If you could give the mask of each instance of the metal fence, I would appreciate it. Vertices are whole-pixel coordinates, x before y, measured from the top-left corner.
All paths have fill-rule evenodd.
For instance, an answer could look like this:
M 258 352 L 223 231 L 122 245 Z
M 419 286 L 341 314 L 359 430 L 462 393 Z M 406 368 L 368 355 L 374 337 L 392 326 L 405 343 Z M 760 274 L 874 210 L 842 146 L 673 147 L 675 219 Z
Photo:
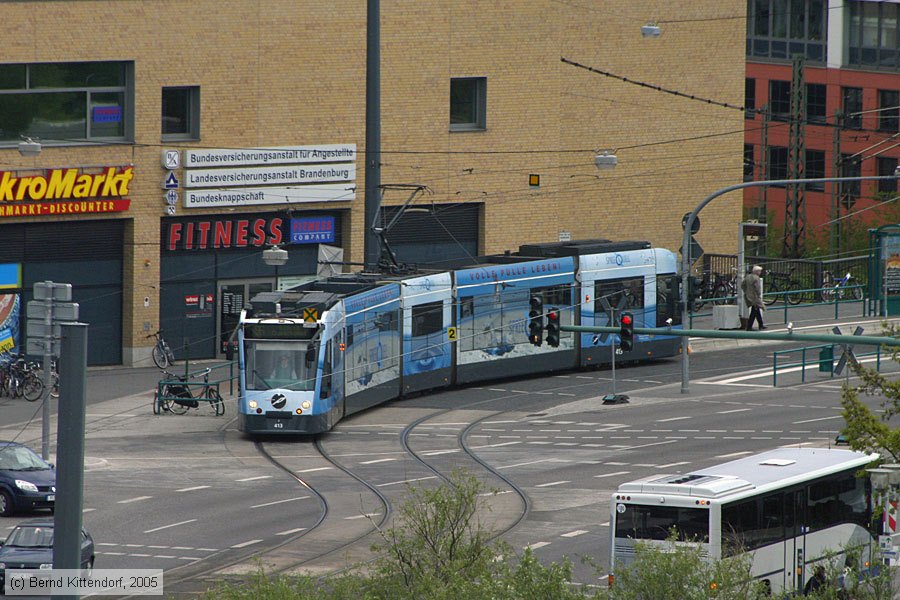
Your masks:
M 754 256 L 746 256 L 747 266 L 760 265 L 763 269 L 763 277 L 768 273 L 777 273 L 789 279 L 798 281 L 802 289 L 822 288 L 834 282 L 827 277 L 841 277 L 849 271 L 855 283 L 864 285 L 867 280 L 867 272 L 868 256 L 862 256 L 822 261 L 803 259 L 792 259 Z M 696 275 L 707 281 L 713 282 L 723 279 L 741 279 L 744 273 L 738 274 L 737 256 L 724 254 L 704 254 L 702 258 L 701 271 Z

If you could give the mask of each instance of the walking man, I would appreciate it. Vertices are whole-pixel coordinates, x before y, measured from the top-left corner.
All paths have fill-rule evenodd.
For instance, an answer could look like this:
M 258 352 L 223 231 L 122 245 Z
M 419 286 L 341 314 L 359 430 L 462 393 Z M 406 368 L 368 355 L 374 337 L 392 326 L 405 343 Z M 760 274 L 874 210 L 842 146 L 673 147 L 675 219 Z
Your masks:
M 762 282 L 760 276 L 763 267 L 755 264 L 742 281 L 741 286 L 744 296 L 744 301 L 746 305 L 750 310 L 749 316 L 747 321 L 746 330 L 751 332 L 755 320 L 759 323 L 759 330 L 766 330 L 766 328 L 763 323 L 761 313 L 765 308 L 762 298 Z

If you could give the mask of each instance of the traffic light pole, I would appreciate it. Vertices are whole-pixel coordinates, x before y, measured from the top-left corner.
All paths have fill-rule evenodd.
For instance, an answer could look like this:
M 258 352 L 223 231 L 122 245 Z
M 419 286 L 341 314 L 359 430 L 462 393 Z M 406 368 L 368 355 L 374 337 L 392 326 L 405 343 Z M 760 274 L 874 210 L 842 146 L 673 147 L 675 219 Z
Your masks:
M 865 181 L 890 180 L 896 180 L 900 174 L 900 166 L 893 175 L 885 176 L 842 177 L 822 178 L 787 179 L 745 182 L 720 189 L 707 196 L 683 221 L 684 232 L 683 236 L 681 273 L 682 283 L 681 287 L 682 319 L 683 324 L 689 322 L 689 294 L 688 285 L 692 263 L 691 252 L 691 236 L 694 223 L 700 211 L 714 199 L 729 192 L 752 187 L 762 187 L 796 185 L 810 183 Z M 682 370 L 681 393 L 689 393 L 689 364 L 688 339 L 683 334 L 681 342 Z M 700 337 L 726 337 L 736 339 L 736 331 L 727 336 L 696 336 Z M 635 329 L 636 332 L 645 333 L 647 328 Z M 770 333 L 770 337 L 762 339 L 781 339 L 772 337 Z M 800 339 L 798 335 L 788 339 Z M 666 331 L 663 327 L 660 333 Z

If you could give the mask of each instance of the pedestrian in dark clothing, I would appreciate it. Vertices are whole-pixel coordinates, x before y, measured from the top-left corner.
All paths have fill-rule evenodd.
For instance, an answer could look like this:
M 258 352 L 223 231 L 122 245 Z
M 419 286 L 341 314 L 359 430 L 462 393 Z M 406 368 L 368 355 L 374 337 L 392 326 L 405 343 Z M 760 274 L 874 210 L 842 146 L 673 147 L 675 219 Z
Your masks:
M 765 307 L 762 298 L 762 282 L 760 276 L 762 269 L 759 265 L 755 265 L 742 281 L 741 286 L 744 296 L 745 305 L 751 310 L 747 321 L 746 330 L 751 332 L 754 321 L 758 321 L 760 331 L 766 329 L 763 323 L 761 312 Z
M 813 595 L 824 589 L 826 585 L 826 578 L 824 566 L 820 565 L 816 567 L 813 577 L 812 575 L 804 588 L 803 593 L 806 596 Z

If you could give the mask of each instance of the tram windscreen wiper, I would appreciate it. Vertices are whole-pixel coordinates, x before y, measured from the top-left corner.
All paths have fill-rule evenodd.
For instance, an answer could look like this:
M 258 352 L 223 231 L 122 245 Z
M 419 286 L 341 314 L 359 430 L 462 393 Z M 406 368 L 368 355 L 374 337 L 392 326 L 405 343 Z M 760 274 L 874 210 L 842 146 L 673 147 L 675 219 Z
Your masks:
M 254 368 L 253 373 L 256 378 L 263 383 L 265 387 L 269 389 L 273 388 L 273 387 L 266 379 L 262 377 L 256 369 L 255 370 Z

